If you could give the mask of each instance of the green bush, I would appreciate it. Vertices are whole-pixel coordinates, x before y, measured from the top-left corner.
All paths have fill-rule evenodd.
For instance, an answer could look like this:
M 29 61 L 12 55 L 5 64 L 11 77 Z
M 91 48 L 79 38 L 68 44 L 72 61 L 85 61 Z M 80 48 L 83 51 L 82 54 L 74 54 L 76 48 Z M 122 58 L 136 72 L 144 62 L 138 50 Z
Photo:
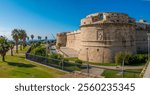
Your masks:
M 115 61 L 118 65 L 122 63 L 123 62 L 123 58 L 124 60 L 125 65 L 139 65 L 143 63 L 147 63 L 146 62 L 148 59 L 148 55 L 146 54 L 136 54 L 134 55 L 127 52 L 124 53 L 122 52 L 118 53 L 117 53 L 115 57 Z
M 60 54 L 52 54 L 48 57 L 55 59 L 62 59 L 64 57 Z
M 66 62 L 70 61 L 68 59 L 64 59 L 65 63 Z
M 31 55 L 32 54 L 40 56 L 46 56 L 46 49 L 40 46 L 37 47 L 31 51 Z
M 139 64 L 146 63 L 148 59 L 148 55 L 146 54 L 135 54 L 137 55 L 132 55 L 132 56 L 129 61 L 130 61 L 130 64 Z
M 129 61 L 132 56 L 130 53 L 126 52 L 122 53 L 124 52 L 120 52 L 116 54 L 115 59 L 116 64 L 120 65 L 123 61 L 124 59 L 124 64 L 130 64 Z

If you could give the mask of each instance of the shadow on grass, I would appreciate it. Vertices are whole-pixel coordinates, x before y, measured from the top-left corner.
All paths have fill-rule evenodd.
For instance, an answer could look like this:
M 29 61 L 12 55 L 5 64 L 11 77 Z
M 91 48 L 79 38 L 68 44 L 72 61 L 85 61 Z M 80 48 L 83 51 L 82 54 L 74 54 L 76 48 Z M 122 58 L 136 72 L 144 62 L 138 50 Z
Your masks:
M 32 68 L 37 66 L 30 64 L 18 63 L 12 62 L 8 62 L 7 61 L 8 65 L 20 67 L 23 67 Z
M 25 56 L 19 56 L 19 58 L 21 58 L 25 59 Z

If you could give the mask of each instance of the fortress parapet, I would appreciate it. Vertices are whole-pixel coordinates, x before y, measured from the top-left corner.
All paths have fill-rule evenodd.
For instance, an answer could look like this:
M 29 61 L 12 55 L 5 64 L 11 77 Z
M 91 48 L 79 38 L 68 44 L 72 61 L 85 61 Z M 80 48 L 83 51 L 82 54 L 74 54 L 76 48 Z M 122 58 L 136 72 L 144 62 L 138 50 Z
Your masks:
M 97 13 L 89 15 L 85 18 L 81 20 L 81 26 L 84 25 L 97 24 L 104 23 L 102 24 L 107 23 L 115 23 L 113 24 L 117 23 L 115 24 L 120 23 L 125 23 L 123 24 L 127 23 L 125 24 L 131 23 L 135 23 L 135 19 L 134 19 L 130 17 L 126 14 L 122 13 L 109 12 L 106 12 L 102 13 Z

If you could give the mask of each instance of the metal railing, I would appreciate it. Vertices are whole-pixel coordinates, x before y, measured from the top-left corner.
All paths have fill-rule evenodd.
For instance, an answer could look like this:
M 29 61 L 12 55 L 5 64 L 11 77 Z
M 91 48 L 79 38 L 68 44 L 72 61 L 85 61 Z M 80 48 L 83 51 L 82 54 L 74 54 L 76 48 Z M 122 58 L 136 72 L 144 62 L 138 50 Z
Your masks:
M 59 59 L 56 59 L 44 57 L 30 54 L 31 53 L 26 53 L 26 59 L 27 59 L 31 61 L 37 62 L 37 63 L 49 66 L 57 68 L 63 70 L 71 72 L 76 71 L 80 71 L 81 67 L 80 64 L 76 63 L 72 63 L 72 62 L 65 61 L 62 59 L 63 60 Z

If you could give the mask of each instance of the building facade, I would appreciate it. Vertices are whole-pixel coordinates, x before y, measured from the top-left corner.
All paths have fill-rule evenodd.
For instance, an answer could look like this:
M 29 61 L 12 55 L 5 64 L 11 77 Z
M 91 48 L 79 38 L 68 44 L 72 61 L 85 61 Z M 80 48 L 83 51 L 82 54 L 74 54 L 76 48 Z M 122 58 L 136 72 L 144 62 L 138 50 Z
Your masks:
M 99 63 L 107 63 L 114 62 L 114 58 L 117 53 L 120 52 L 129 52 L 133 54 L 135 54 L 139 52 L 147 52 L 148 50 L 148 46 L 147 33 L 150 29 L 150 24 L 143 20 L 141 20 L 138 22 L 134 19 L 123 13 L 107 12 L 103 12 L 101 13 L 97 13 L 86 16 L 86 18 L 82 19 L 81 22 L 80 29 L 76 31 L 63 33 L 60 33 L 57 34 L 57 43 L 61 44 L 62 46 L 76 50 L 78 53 L 78 58 L 82 60 L 87 61 Z M 60 34 L 61 34 L 61 38 L 60 35 Z

